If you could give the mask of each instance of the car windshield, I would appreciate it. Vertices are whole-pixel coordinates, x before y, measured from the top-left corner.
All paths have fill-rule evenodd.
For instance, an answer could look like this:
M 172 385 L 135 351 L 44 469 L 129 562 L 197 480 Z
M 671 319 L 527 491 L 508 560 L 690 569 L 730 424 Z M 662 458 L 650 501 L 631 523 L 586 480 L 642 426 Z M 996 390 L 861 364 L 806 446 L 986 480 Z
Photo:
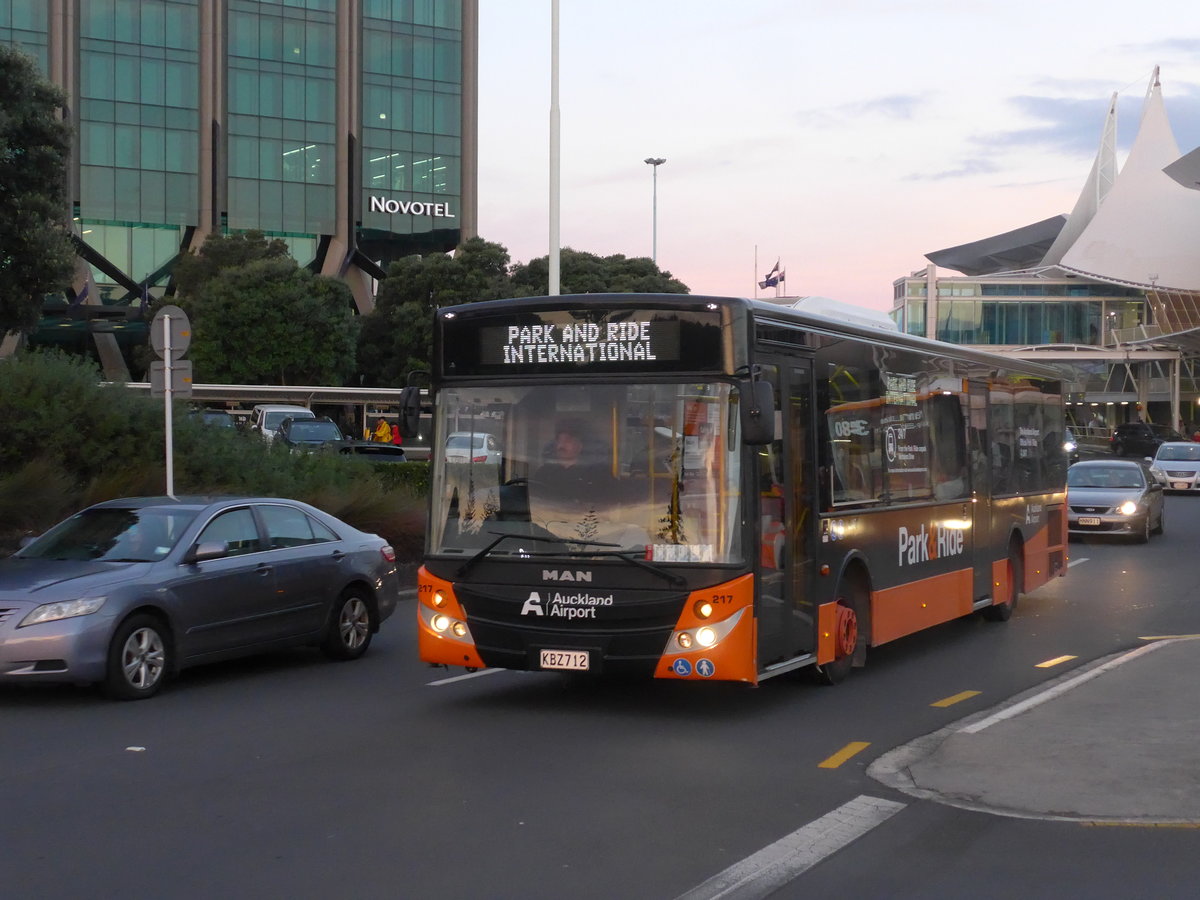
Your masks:
M 267 411 L 264 416 L 264 427 L 272 430 L 277 429 L 280 423 L 287 418 L 307 418 L 303 410 L 281 410 L 277 411 Z
M 1140 469 L 1132 466 L 1073 466 L 1068 470 L 1067 487 L 1088 488 L 1140 488 L 1145 486 L 1145 480 Z
M 506 534 L 530 539 L 497 541 L 490 556 L 631 553 L 644 560 L 674 562 L 728 562 L 740 559 L 741 481 L 736 389 L 726 383 L 587 386 L 553 385 L 443 389 L 436 426 L 447 438 L 447 453 L 434 458 L 432 471 L 434 500 L 428 539 L 431 553 L 471 556 Z M 465 453 L 475 435 L 474 453 Z
M 167 555 L 195 516 L 195 511 L 176 508 L 149 507 L 145 508 L 102 508 L 85 510 L 61 523 L 20 551 L 15 555 L 23 558 L 141 562 L 157 561 Z
M 289 429 L 289 435 L 292 440 L 313 441 L 334 441 L 342 439 L 342 434 L 334 423 L 330 422 L 306 421 L 293 421 Z
M 1185 444 L 1183 445 L 1164 445 L 1158 450 L 1157 458 L 1161 461 L 1200 461 L 1200 444 Z
M 477 434 L 473 436 L 468 434 L 453 434 L 447 440 L 447 449 L 458 450 L 472 449 L 472 445 L 477 449 L 484 449 L 486 435 L 482 434 Z

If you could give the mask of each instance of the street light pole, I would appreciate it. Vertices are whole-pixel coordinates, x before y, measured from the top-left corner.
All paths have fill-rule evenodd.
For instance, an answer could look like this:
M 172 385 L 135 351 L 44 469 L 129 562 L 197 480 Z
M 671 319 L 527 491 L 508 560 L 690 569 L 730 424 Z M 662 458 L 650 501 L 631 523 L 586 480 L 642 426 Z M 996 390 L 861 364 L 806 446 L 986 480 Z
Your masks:
M 652 261 L 657 265 L 657 167 L 666 162 L 665 158 L 657 158 L 651 157 L 645 159 L 644 162 L 652 166 L 653 178 L 652 233 Z

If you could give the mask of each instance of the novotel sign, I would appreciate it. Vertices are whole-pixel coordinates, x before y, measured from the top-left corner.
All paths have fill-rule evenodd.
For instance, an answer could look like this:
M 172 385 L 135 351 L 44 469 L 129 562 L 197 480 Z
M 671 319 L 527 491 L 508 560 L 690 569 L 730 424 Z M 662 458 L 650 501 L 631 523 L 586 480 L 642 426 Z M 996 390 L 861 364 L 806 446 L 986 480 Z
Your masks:
M 392 215 L 399 214 L 418 216 L 428 216 L 448 218 L 456 218 L 449 210 L 449 202 L 435 203 L 420 201 L 403 201 L 375 196 L 371 196 L 370 201 L 370 211 L 387 213 Z

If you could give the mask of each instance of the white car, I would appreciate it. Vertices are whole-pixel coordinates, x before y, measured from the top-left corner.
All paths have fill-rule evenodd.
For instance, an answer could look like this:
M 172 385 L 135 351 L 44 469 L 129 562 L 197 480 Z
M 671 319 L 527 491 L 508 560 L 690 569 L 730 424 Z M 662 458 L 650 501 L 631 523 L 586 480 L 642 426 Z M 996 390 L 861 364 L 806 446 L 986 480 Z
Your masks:
M 1152 468 L 1162 472 L 1166 489 L 1173 491 L 1200 491 L 1200 443 L 1185 441 L 1170 441 L 1160 445 L 1150 463 Z
M 253 407 L 252 422 L 252 427 L 261 433 L 264 439 L 269 441 L 275 438 L 279 424 L 286 418 L 315 418 L 314 413 L 308 408 L 296 405 L 276 404 L 260 404 Z
M 454 432 L 449 435 L 446 441 L 445 460 L 449 463 L 456 463 L 472 462 L 477 464 L 486 463 L 500 464 L 502 457 L 500 444 L 493 434 L 482 432 Z

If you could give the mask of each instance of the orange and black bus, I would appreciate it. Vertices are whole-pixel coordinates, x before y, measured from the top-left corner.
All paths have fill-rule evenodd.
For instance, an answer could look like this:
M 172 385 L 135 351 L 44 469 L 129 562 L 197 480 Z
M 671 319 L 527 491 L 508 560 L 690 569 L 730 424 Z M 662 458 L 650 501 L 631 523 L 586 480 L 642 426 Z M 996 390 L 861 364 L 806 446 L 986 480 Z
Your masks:
M 436 313 L 432 380 L 434 429 L 427 545 L 418 583 L 419 655 L 433 664 L 754 683 L 804 666 L 833 683 L 864 662 L 867 649 L 969 613 L 1006 621 L 1021 595 L 1066 572 L 1064 413 L 1059 374 L 1046 366 L 907 335 L 832 301 L 787 306 L 738 298 L 625 294 L 562 296 L 490 301 L 445 308 Z

